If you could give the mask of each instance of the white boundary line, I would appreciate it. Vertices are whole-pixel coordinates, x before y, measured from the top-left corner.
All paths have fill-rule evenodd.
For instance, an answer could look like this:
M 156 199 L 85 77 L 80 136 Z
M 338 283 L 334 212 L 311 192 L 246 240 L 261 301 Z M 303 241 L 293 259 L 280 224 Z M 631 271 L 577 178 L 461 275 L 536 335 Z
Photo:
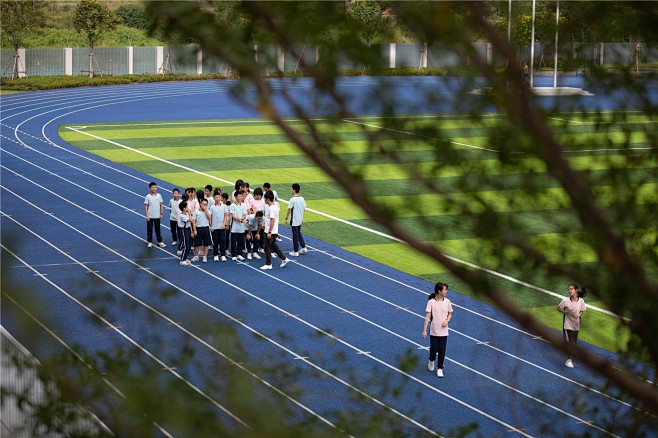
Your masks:
M 336 425 L 294 398 L 275 386 L 216 348 L 187 329 L 181 324 L 128 292 L 103 276 L 96 271 L 91 270 L 86 264 L 78 260 L 66 253 L 46 239 L 36 233 L 13 218 L 8 218 L 28 232 L 36 237 L 71 261 L 93 275 L 98 279 L 157 315 L 163 319 L 169 324 L 175 327 L 195 340 L 208 349 L 226 360 L 230 365 L 234 365 L 247 374 L 259 381 L 265 386 L 271 389 L 297 406 L 329 426 L 338 429 Z M 101 242 L 89 239 L 99 244 Z M 255 333 L 260 336 L 265 336 L 260 333 Z M 24 261 L 17 257 L 24 265 Z M 3 244 L 3 248 L 7 249 Z M 17 195 L 10 191 L 15 196 Z
M 379 126 L 351 120 L 347 119 L 342 119 L 343 122 L 355 124 L 378 129 L 381 130 L 385 130 L 414 136 L 427 139 L 440 141 L 479 150 L 483 150 L 491 152 L 499 153 L 499 150 L 490 149 L 467 144 L 445 139 L 438 138 L 421 135 L 412 132 L 393 129 L 391 128 L 386 128 Z
M 366 393 L 322 368 L 260 332 L 243 323 L 240 319 L 229 314 L 190 293 L 173 283 L 154 273 L 150 270 L 141 269 L 145 272 L 186 295 L 245 328 L 258 337 L 266 340 L 329 377 L 334 379 L 384 408 L 398 415 L 427 432 L 435 434 L 432 430 L 402 413 Z M 348 343 L 282 309 L 251 293 L 207 271 L 201 271 L 233 288 L 274 308 L 284 314 L 295 318 L 317 331 L 353 349 L 360 350 Z M 143 266 L 115 251 L 55 216 L 50 216 L 60 223 L 85 237 L 137 267 L 143 268 Z M 454 397 L 440 391 L 435 390 L 443 395 L 485 416 L 506 427 L 510 426 L 479 410 Z M 51 243 L 11 217 L 4 214 L 3 215 L 72 260 L 75 260 Z M 111 282 L 88 268 L 85 264 L 77 262 L 86 270 L 114 287 Z M 160 313 L 121 289 L 115 286 L 120 291 L 159 315 Z M 406 373 L 377 358 L 370 357 L 391 369 L 399 372 L 410 378 Z M 94 214 L 99 219 L 139 239 L 136 235 Z M 0 184 L 1 188 L 18 198 L 23 199 L 17 194 Z M 196 338 L 185 330 L 177 323 L 162 315 L 165 318 L 185 332 Z M 25 201 L 32 207 L 45 213 L 47 212 L 31 202 Z M 7 170 L 35 185 L 31 180 L 11 170 Z M 434 388 L 414 377 L 413 379 L 430 388 Z M 49 190 L 45 189 L 55 196 L 60 196 Z M 73 203 L 60 197 L 67 202 L 79 208 Z
M 364 267 L 360 265 L 356 264 L 336 255 L 330 254 L 321 250 L 316 250 L 317 252 L 355 267 L 393 282 L 402 286 L 425 294 L 427 292 L 409 285 L 405 283 Z M 2 151 L 39 169 L 46 173 L 63 180 L 70 184 L 83 190 L 93 195 L 93 191 L 74 182 L 60 176 L 24 158 L 7 151 Z M 459 308 L 500 325 L 516 331 L 532 338 L 534 338 L 533 334 L 524 331 L 501 321 L 479 313 L 468 308 L 455 304 L 455 307 Z M 499 350 L 509 356 L 516 357 L 510 353 Z M 138 216 L 142 216 L 140 213 L 130 210 L 133 213 Z M 63 162 L 61 163 L 70 166 L 68 163 Z M 334 279 L 334 281 L 340 282 L 340 280 Z M 348 286 L 356 289 L 353 285 Z M 398 305 L 390 303 L 395 307 Z M 333 279 L 334 278 L 323 274 L 328 277 Z M 520 358 L 518 360 L 526 361 Z M 16 172 L 8 170 L 12 173 Z M 593 388 L 592 391 L 597 392 Z M 41 155 L 46 155 L 40 152 Z M 108 199 L 109 202 L 114 202 Z M 285 236 L 286 239 L 291 239 Z M 78 206 L 78 208 L 85 209 Z M 464 336 L 468 337 L 465 333 Z M 311 268 L 306 268 L 311 270 Z
M 201 270 L 203 272 L 249 295 L 304 324 L 330 337 L 338 342 L 351 348 L 377 362 L 383 364 L 389 368 L 400 373 L 413 380 L 421 382 L 419 379 L 387 363 L 376 357 L 364 352 L 346 341 L 331 334 L 271 303 L 256 296 L 241 288 L 237 287 L 215 275 L 207 271 Z M 554 410 L 579 421 L 583 420 L 572 414 L 509 385 L 459 362 L 448 358 L 448 360 L 478 375 Z M 284 284 L 291 288 L 313 297 L 331 306 L 343 311 L 348 310 L 339 306 L 296 286 L 263 272 L 256 268 L 246 264 L 245 266 Z M 382 330 L 418 347 L 423 347 L 423 346 L 384 327 L 358 315 L 353 312 L 347 313 Z M 479 410 L 451 396 L 444 394 L 448 397 L 472 409 Z M 83 235 L 83 233 L 62 221 L 53 215 L 53 218 L 61 222 L 75 231 Z M 43 189 L 73 205 L 76 205 L 46 188 Z M 588 424 L 589 426 L 614 436 L 608 432 L 596 425 Z M 91 214 L 106 222 L 116 227 L 119 227 L 92 212 Z M 25 177 L 7 169 L 18 176 L 36 185 L 36 183 Z M 86 237 L 104 247 L 106 246 L 87 235 Z M 122 228 L 123 231 L 136 237 L 135 235 L 127 230 Z M 31 203 L 34 208 L 41 210 L 41 208 Z M 8 191 L 18 197 L 17 195 L 5 188 Z M 117 252 L 116 255 L 121 256 Z
M 0 244 L 0 246 L 49 284 L 62 294 L 94 316 L 109 328 L 152 359 L 161 366 L 163 370 L 167 371 L 183 382 L 189 387 L 244 427 L 251 430 L 251 427 L 225 407 L 182 376 L 171 367 L 170 367 L 152 353 L 111 323 L 101 315 L 97 313 L 49 279 L 44 275 L 40 275 L 39 271 L 32 268 L 29 264 L 3 244 Z M 32 230 L 25 227 L 13 218 L 8 218 L 33 234 Z M 5 187 L 1 186 L 10 193 L 16 195 Z M 44 242 L 49 243 L 46 239 L 42 239 Z M 86 270 L 90 269 L 83 265 Z
M 67 128 L 71 130 L 114 145 L 172 166 L 180 168 L 186 171 L 228 184 L 232 184 L 230 181 L 190 168 L 139 150 L 95 135 L 69 127 Z M 514 278 L 510 276 L 475 264 L 455 257 L 443 254 L 449 259 L 459 264 L 488 273 L 511 282 L 531 289 L 554 297 L 562 299 L 562 295 Z M 325 213 L 317 210 L 307 208 L 308 211 L 351 226 L 394 241 L 400 243 L 407 244 L 402 240 L 390 235 Z M 588 304 L 588 308 L 625 321 L 631 321 L 628 318 L 620 316 L 608 310 Z M 282 202 L 287 203 L 284 199 L 278 199 Z
M 547 373 L 600 395 L 629 407 L 639 410 L 640 409 L 624 401 L 611 396 L 596 389 L 564 376 L 532 362 L 490 344 L 490 341 L 482 341 L 466 334 L 455 329 L 451 328 L 450 332 L 455 333 L 468 339 L 479 345 L 484 345 L 493 350 L 508 356 Z M 406 308 L 402 308 L 398 305 L 375 294 L 368 292 L 349 283 L 343 281 L 305 265 L 296 259 L 291 259 L 292 262 L 300 266 L 317 274 L 330 279 L 340 284 L 384 303 L 394 308 L 424 320 L 424 315 L 421 315 Z M 456 305 L 453 302 L 453 306 L 464 309 L 466 308 Z M 291 240 L 289 237 L 283 236 L 286 239 Z M 522 332 L 523 333 L 532 336 L 530 333 Z M 321 253 L 325 253 L 322 251 L 315 251 Z M 337 256 L 333 259 L 339 259 Z

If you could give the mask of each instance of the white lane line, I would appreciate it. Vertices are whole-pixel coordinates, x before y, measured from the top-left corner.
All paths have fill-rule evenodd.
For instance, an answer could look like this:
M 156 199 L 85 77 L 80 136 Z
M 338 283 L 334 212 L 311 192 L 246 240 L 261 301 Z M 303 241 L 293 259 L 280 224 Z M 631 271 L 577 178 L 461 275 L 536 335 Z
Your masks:
M 503 350 L 500 350 L 501 352 L 504 352 L 506 354 L 510 355 L 510 353 L 505 352 Z M 345 310 L 346 312 L 350 312 L 348 310 Z M 70 182 L 71 184 L 74 184 L 74 183 Z M 519 358 L 519 360 L 524 360 Z M 29 163 L 34 165 L 33 163 Z M 46 170 L 46 172 L 50 172 Z M 90 191 L 90 193 L 94 193 Z M 66 181 L 69 181 L 65 179 Z M 464 334 L 464 336 L 467 336 Z M 85 190 L 87 190 L 86 188 Z M 358 266 L 357 264 L 356 266 Z M 403 284 L 402 282 L 401 284 Z M 473 313 L 475 313 L 474 311 Z M 23 160 L 26 161 L 26 160 Z M 29 162 L 29 161 L 28 162 Z M 36 166 L 36 165 L 35 165 Z M 38 167 L 38 166 L 37 166 Z M 82 188 L 82 187 L 81 187 Z M 83 188 L 84 189 L 84 188 Z M 529 362 L 528 363 L 529 363 Z
M 456 263 L 462 264 L 470 267 L 504 279 L 536 291 L 562 299 L 562 296 L 546 289 L 535 286 L 499 272 L 444 254 L 449 259 Z M 309 211 L 331 219 L 379 236 L 384 237 L 397 242 L 406 244 L 407 243 L 393 236 L 354 223 L 325 213 L 317 210 L 307 209 Z M 42 134 L 45 140 L 52 145 L 69 153 L 73 152 L 56 144 L 47 137 L 45 133 L 45 127 L 57 119 L 66 115 L 84 110 L 79 109 L 58 116 L 48 121 L 42 128 Z M 627 322 L 631 322 L 630 318 L 618 315 L 613 312 L 594 306 L 589 306 L 591 310 L 597 311 Z M 118 170 L 103 163 L 98 163 L 113 170 L 118 171 Z M 147 98 L 134 99 L 127 101 L 130 102 L 149 99 Z M 91 108 L 109 105 L 108 103 L 91 107 Z M 227 181 L 217 177 L 216 180 Z M 89 161 L 97 162 L 86 157 Z M 286 203 L 288 201 L 280 200 Z M 39 116 L 43 115 L 42 112 Z
M 549 117 L 546 119 L 560 121 L 570 123 L 579 124 L 583 124 L 583 122 L 575 120 L 566 119 L 554 117 Z
M 92 95 L 89 96 L 77 97 L 65 99 L 57 99 L 45 102 L 47 105 L 43 102 L 36 104 L 12 109 L 24 109 L 23 111 L 13 112 L 7 116 L 6 111 L 4 116 L 0 121 L 5 122 L 5 121 L 27 113 L 32 113 L 37 110 L 41 110 L 45 108 L 55 108 L 44 113 L 56 111 L 60 109 L 66 109 L 83 106 L 92 103 L 96 103 L 99 97 Z M 148 93 L 142 93 L 145 97 L 153 99 L 163 97 L 171 96 L 173 92 L 183 94 L 205 94 L 209 92 L 226 91 L 221 88 L 209 88 L 205 89 L 196 89 L 192 92 L 188 91 L 168 90 L 153 91 Z M 112 98 L 105 98 L 105 102 L 112 102 L 121 101 L 121 99 L 129 98 L 134 99 L 135 94 L 128 91 L 122 92 L 108 93 L 102 96 L 108 96 Z M 70 103 L 74 103 L 74 105 L 66 105 Z M 28 108 L 33 105 L 36 108 Z M 43 112 L 36 116 L 44 114 Z
M 150 271 L 143 271 L 156 278 L 160 281 L 173 288 L 247 329 L 260 338 L 264 339 L 290 354 L 303 360 L 308 365 L 328 376 L 389 411 L 401 417 L 420 428 L 436 436 L 432 430 L 410 417 L 334 375 L 328 371 L 309 361 L 304 359 L 298 354 L 242 322 L 241 318 L 237 318 L 208 303 L 183 289 L 177 285 Z M 280 308 L 269 303 L 256 295 L 236 286 L 214 274 L 201 270 L 215 279 L 278 310 L 284 314 L 301 321 L 300 318 Z M 102 247 L 113 252 L 138 268 L 143 267 L 119 253 L 114 251 L 99 241 L 83 233 L 71 225 L 53 215 L 54 219 Z M 99 219 L 113 226 L 138 239 L 139 237 L 125 229 L 98 216 Z M 47 191 L 70 204 L 79 208 L 76 204 L 62 197 L 46 188 L 43 189 Z M 0 184 L 0 187 L 18 198 L 22 199 L 15 193 Z M 36 235 L 33 231 L 12 218 L 15 223 Z M 339 339 L 317 328 L 315 329 L 335 339 Z M 43 210 L 38 206 L 29 202 L 32 207 L 38 210 Z M 36 185 L 34 181 L 21 176 L 25 180 Z M 386 363 L 387 367 L 397 370 L 394 366 Z M 56 249 L 51 243 L 43 239 L 48 244 Z M 449 399 L 454 397 L 445 394 Z M 466 404 L 459 399 L 460 404 Z M 477 409 L 473 408 L 476 412 L 481 413 Z M 489 418 L 496 418 L 485 414 Z M 503 424 L 499 420 L 494 421 Z M 163 252 L 164 249 L 157 248 Z M 432 386 L 422 383 L 426 386 Z
M 372 273 L 406 287 L 416 290 L 425 294 L 425 292 L 397 280 L 393 279 L 375 271 L 370 270 L 361 266 L 348 261 L 337 256 L 332 255 L 331 258 L 339 260 L 366 271 Z M 478 313 L 465 307 L 454 304 L 457 307 L 463 309 L 471 313 L 502 325 L 529 336 L 535 336 L 531 334 L 487 316 Z M 53 173 L 43 168 L 21 157 L 15 157 L 43 170 L 48 173 Z M 76 186 L 93 194 L 94 192 L 62 177 L 58 177 Z M 511 356 L 511 354 L 503 350 L 499 350 L 502 352 Z M 321 253 L 326 254 L 324 251 L 317 250 Z M 353 287 L 347 283 L 344 284 L 348 286 Z M 141 216 L 138 212 L 134 214 Z M 290 238 L 283 236 L 287 239 Z M 523 360 L 520 357 L 519 360 Z
M 213 352 L 226 360 L 232 365 L 236 366 L 249 375 L 302 409 L 326 424 L 336 429 L 343 431 L 330 421 L 321 415 L 292 397 L 230 357 L 187 329 L 181 324 L 175 321 L 163 313 L 133 295 L 110 280 L 101 275 L 97 271 L 93 271 L 94 275 L 98 279 L 157 315 L 166 321 L 168 325 L 174 326 Z M 58 247 L 29 228 L 14 219 L 13 221 L 18 225 L 31 234 L 55 250 L 60 251 Z M 72 262 L 86 270 L 89 270 L 85 265 L 70 255 L 65 254 Z M 163 365 L 162 369 L 166 371 L 176 370 L 176 367 L 171 367 Z M 109 324 L 108 328 L 117 331 L 122 327 Z M 100 243 L 93 239 L 89 239 L 96 243 Z M 11 193 L 16 196 L 12 191 Z
M 357 314 L 356 312 L 348 311 L 342 307 L 312 293 L 300 287 L 253 266 L 243 263 L 246 267 L 270 278 L 304 294 L 314 298 L 342 312 L 347 313 L 352 316 L 414 346 L 421 347 L 422 345 L 398 333 Z M 510 385 L 494 378 L 463 363 L 447 357 L 445 360 L 453 363 L 509 390 L 525 397 L 555 411 L 578 421 L 583 420 L 575 415 Z M 616 436 L 603 428 L 596 425 L 589 425 L 593 428 L 612 436 Z M 340 342 L 346 342 L 341 339 L 331 335 Z M 369 354 L 361 352 L 366 356 L 375 358 Z M 296 318 L 305 324 L 310 324 L 303 320 Z
M 42 170 L 47 173 L 53 173 L 39 166 L 21 157 L 16 157 Z M 73 185 L 80 187 L 80 188 L 89 192 L 95 195 L 95 193 L 90 190 L 75 183 L 66 179 L 67 178 L 60 177 L 64 180 Z M 400 284 L 405 284 L 396 280 L 395 281 Z M 480 315 L 477 313 L 472 311 L 473 314 Z M 516 329 L 522 333 L 526 333 L 520 330 Z M 492 319 L 488 317 L 486 317 L 489 319 L 494 321 L 496 321 Z M 359 266 L 352 264 L 350 261 L 350 265 L 351 264 L 355 266 Z M 27 178 L 21 176 L 22 178 L 27 179 Z M 367 270 L 370 272 L 375 272 L 373 271 Z M 504 352 L 508 355 L 510 353 Z M 0 165 L 0 167 L 5 167 L 1 165 Z M 505 325 L 507 325 L 503 323 L 499 323 Z M 80 207 L 78 206 L 78 208 L 82 208 Z M 10 172 L 14 173 L 13 171 Z M 134 213 L 137 214 L 139 213 Z M 323 251 L 318 251 L 321 252 Z M 381 275 L 383 274 L 378 274 Z
M 556 377 L 614 401 L 637 410 L 641 410 L 638 407 L 577 381 L 570 379 L 563 375 L 550 370 L 495 346 L 491 345 L 489 341 L 483 341 L 478 339 L 458 330 L 451 328 L 451 331 L 474 342 L 478 345 L 484 345 L 491 349 Z M 425 315 L 420 315 L 412 311 L 405 307 L 400 307 L 396 304 L 383 298 L 376 294 L 367 291 L 306 265 L 296 259 L 291 261 L 297 265 L 365 295 L 392 307 L 396 310 L 400 310 L 424 320 Z M 526 332 L 522 332 L 533 339 L 548 342 L 542 338 Z M 453 306 L 466 310 L 466 307 L 455 305 L 453 302 Z M 474 311 L 477 316 L 484 316 Z M 292 239 L 282 236 L 288 240 Z M 323 251 L 315 251 L 321 253 Z
M 464 143 L 456 142 L 451 140 L 427 136 L 409 131 L 405 131 L 382 127 L 377 125 L 368 124 L 347 119 L 343 119 L 344 122 L 349 123 L 355 124 L 378 129 L 414 136 L 431 140 L 435 140 L 451 144 L 453 144 L 479 150 L 483 150 L 491 152 L 499 153 L 501 151 L 482 147 L 480 147 Z
M 194 268 L 207 275 L 273 308 L 282 313 L 346 346 L 355 351 L 362 351 L 361 349 L 308 322 L 273 304 L 257 295 L 236 286 L 232 283 L 212 273 L 202 270 L 199 266 L 193 265 Z M 446 397 L 481 415 L 507 427 L 511 427 L 497 418 L 449 394 L 437 389 L 416 377 L 372 355 L 364 355 L 372 360 Z M 201 303 L 225 315 L 222 311 L 189 293 L 161 277 L 149 271 L 147 272 L 168 285 L 177 289 Z M 364 393 L 370 399 L 421 428 L 429 430 L 423 425 L 391 407 Z M 35 182 L 24 176 L 16 174 L 21 178 L 37 186 L 77 208 L 81 207 L 47 188 L 39 185 Z M 54 219 L 102 247 L 109 250 L 107 246 L 58 218 L 53 216 Z M 102 221 L 136 238 L 141 240 L 138 236 L 124 228 L 107 220 L 100 216 L 96 217 Z M 28 203 L 35 209 L 42 211 L 40 207 L 32 203 Z M 116 255 L 132 262 L 131 260 L 116 252 Z M 5 188 L 10 193 L 17 197 L 18 195 Z M 240 324 L 246 327 L 242 322 L 235 320 Z M 15 174 L 14 170 L 6 169 Z M 330 373 L 331 378 L 336 378 Z M 313 363 L 309 364 L 317 368 Z M 164 249 L 157 248 L 163 252 Z M 136 267 L 140 265 L 133 263 Z M 359 389 L 353 388 L 361 393 Z M 1 184 L 0 188 L 4 188 Z M 474 370 L 475 373 L 480 373 Z
M 475 264 L 455 257 L 443 254 L 449 259 L 456 263 L 499 277 L 511 282 L 545 294 L 562 299 L 562 295 L 514 278 L 510 276 Z M 148 157 L 202 176 L 228 184 L 232 184 L 230 181 L 190 168 L 156 156 L 104 138 L 68 127 L 68 129 L 90 136 L 97 139 Z M 330 219 L 368 232 L 383 237 L 387 238 L 396 242 L 406 244 L 403 240 L 390 235 L 325 213 L 317 210 L 307 208 L 306 210 Z M 588 306 L 589 309 L 629 322 L 629 318 L 620 316 L 606 309 L 595 306 Z M 280 202 L 288 203 L 286 200 L 279 199 Z
M 118 328 L 114 326 L 105 318 L 87 306 L 58 285 L 49 279 L 41 277 L 48 283 L 62 294 L 94 316 L 109 328 L 127 341 L 164 368 L 168 368 L 167 364 L 137 342 Z M 247 429 L 251 429 L 251 427 L 225 407 L 182 376 L 174 370 L 169 369 L 169 372 L 230 417 Z M 3 244 L 0 244 L 2 248 L 37 274 L 38 272 L 19 256 L 13 252 Z M 25 227 L 13 218 L 11 220 L 28 231 L 33 232 Z M 16 196 L 16 194 L 3 187 L 6 191 Z M 46 239 L 42 239 L 44 242 L 49 243 Z

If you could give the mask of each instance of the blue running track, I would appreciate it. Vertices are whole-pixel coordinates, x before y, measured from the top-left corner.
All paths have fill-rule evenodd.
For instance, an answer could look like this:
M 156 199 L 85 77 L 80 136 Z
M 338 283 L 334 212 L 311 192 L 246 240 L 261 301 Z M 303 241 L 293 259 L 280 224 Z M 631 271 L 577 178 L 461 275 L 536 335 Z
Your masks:
M 426 370 L 428 343 L 421 338 L 425 303 L 432 284 L 308 237 L 309 253 L 295 259 L 283 270 L 259 271 L 260 261 L 197 264 L 180 268 L 173 247 L 146 249 L 143 200 L 152 177 L 84 152 L 62 141 L 57 134 L 59 124 L 259 117 L 230 96 L 231 82 L 179 82 L 61 90 L 3 96 L 1 120 L 2 277 L 3 282 L 2 325 L 40 358 L 62 349 L 62 344 L 99 352 L 121 345 L 134 347 L 164 378 L 193 389 L 230 428 L 249 427 L 248 421 L 226 407 L 225 394 L 207 385 L 194 367 L 175 367 L 166 345 L 191 345 L 198 361 L 219 360 L 237 366 L 261 392 L 279 395 L 296 416 L 313 418 L 321 427 L 334 428 L 337 411 L 389 412 L 406 434 L 449 434 L 470 423 L 478 423 L 477 435 L 498 436 L 610 435 L 600 421 L 572 409 L 571 401 L 577 398 L 588 407 L 611 413 L 607 420 L 624 422 L 635 410 L 622 401 L 597 391 L 604 383 L 584 367 L 565 369 L 563 356 L 492 307 L 450 291 L 449 297 L 455 306 L 444 379 Z M 339 84 L 359 113 L 377 113 L 367 97 L 373 80 L 366 78 L 343 78 Z M 248 359 L 236 364 L 209 331 L 215 323 L 233 328 L 248 352 Z M 415 95 L 437 78 L 390 79 L 411 109 Z M 297 390 L 258 371 L 260 366 L 286 364 L 294 371 Z M 31 315 L 43 325 L 37 335 L 27 335 L 19 329 L 21 316 Z M 296 82 L 291 92 L 302 102 L 310 93 L 311 83 L 303 80 Z M 614 108 L 615 98 L 589 97 L 592 108 Z M 400 369 L 399 362 L 406 355 L 417 360 L 417 367 Z M 289 228 L 283 228 L 282 250 L 291 251 Z M 172 184 L 156 180 L 167 203 Z M 583 343 L 584 347 L 610 358 L 613 354 Z M 20 291 L 32 292 L 34 300 L 23 302 Z M 453 88 L 447 79 L 442 82 L 447 97 Z M 162 228 L 166 244 L 171 244 L 168 228 Z M 399 395 L 381 390 L 400 386 Z

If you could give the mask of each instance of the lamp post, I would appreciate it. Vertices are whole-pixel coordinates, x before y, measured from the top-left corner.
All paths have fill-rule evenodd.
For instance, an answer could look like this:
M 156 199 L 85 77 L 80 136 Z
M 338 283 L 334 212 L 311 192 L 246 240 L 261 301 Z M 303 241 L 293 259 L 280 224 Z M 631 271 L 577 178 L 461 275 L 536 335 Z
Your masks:
M 530 71 L 530 87 L 533 88 L 534 76 L 534 60 L 535 38 L 535 18 L 536 4 L 536 0 L 532 0 L 532 18 L 531 41 L 531 48 Z
M 558 61 L 558 37 L 559 15 L 559 0 L 557 0 L 556 11 L 556 24 L 555 37 L 554 60 L 554 67 L 553 84 L 553 88 L 557 88 L 557 73 L 558 65 L 557 67 Z

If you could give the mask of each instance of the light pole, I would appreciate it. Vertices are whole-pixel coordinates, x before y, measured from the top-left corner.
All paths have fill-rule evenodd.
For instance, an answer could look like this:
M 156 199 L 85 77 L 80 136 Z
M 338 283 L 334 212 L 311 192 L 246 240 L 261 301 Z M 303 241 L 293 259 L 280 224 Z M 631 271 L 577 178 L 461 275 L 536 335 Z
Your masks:
M 531 41 L 531 48 L 530 71 L 530 87 L 533 88 L 534 76 L 534 60 L 535 38 L 535 18 L 536 4 L 536 0 L 532 0 L 532 18 Z
M 557 73 L 558 65 L 557 67 L 558 61 L 558 37 L 559 15 L 559 0 L 557 0 L 556 11 L 556 28 L 555 32 L 554 65 L 553 88 L 557 88 Z

